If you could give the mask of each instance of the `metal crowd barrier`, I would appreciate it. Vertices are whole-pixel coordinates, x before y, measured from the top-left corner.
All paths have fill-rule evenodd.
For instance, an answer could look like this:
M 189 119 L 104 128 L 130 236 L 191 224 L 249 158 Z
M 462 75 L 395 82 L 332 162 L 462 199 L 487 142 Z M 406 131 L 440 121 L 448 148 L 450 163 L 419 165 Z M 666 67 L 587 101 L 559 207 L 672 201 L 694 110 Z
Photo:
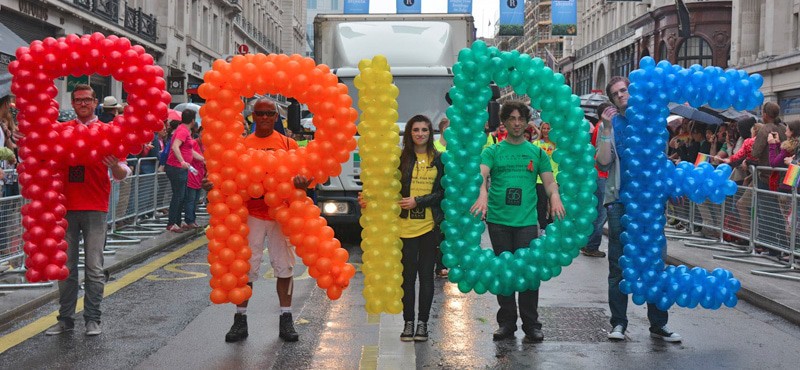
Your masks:
M 667 219 L 680 221 L 684 231 L 667 229 L 666 234 L 669 238 L 685 240 L 685 246 L 724 252 L 712 256 L 716 259 L 734 261 L 768 267 L 764 269 L 751 270 L 752 274 L 795 280 L 800 280 L 800 276 L 795 274 L 800 271 L 798 263 L 800 254 L 796 249 L 798 220 L 797 214 L 800 209 L 797 188 L 793 188 L 790 193 L 768 190 L 768 184 L 759 183 L 759 174 L 774 171 L 778 173 L 781 182 L 787 168 L 758 167 L 750 166 L 753 177 L 753 186 L 739 186 L 735 195 L 727 198 L 722 204 L 716 205 L 707 201 L 701 204 L 696 204 L 687 199 L 667 207 Z M 761 248 L 774 256 L 765 256 L 756 252 L 756 248 Z M 716 234 L 700 236 L 694 227 L 699 227 L 707 233 Z M 746 243 L 732 243 L 727 240 L 739 238 Z M 777 260 L 775 256 L 787 256 L 789 261 Z
M 128 164 L 133 170 L 132 175 L 122 181 L 112 181 L 107 220 L 108 228 L 105 255 L 113 255 L 118 248 L 140 243 L 143 238 L 152 237 L 166 231 L 167 213 L 172 194 L 169 182 L 164 172 L 158 172 L 158 159 L 154 157 L 129 159 Z M 20 207 L 28 201 L 19 195 L 0 198 L 0 266 L 8 266 L 7 271 L 0 271 L 0 279 L 5 278 L 4 274 L 25 273 Z M 0 289 L 51 286 L 53 282 L 41 283 L 28 283 L 21 278 L 11 283 L 5 284 L 0 283 Z M 204 213 L 204 208 L 198 206 L 197 214 L 201 217 Z M 80 253 L 79 269 L 82 264 L 83 249 Z M 16 175 L 15 170 L 9 170 L 11 174 Z

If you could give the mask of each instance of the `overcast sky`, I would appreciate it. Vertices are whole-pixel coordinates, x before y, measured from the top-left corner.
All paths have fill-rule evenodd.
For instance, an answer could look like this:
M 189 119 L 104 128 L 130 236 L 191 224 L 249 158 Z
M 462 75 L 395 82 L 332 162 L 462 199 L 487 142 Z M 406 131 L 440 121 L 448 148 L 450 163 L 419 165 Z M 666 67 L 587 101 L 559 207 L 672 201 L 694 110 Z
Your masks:
M 488 37 L 493 36 L 493 30 L 496 22 L 499 16 L 499 0 L 473 0 L 472 10 L 472 14 L 475 20 L 475 26 L 477 30 L 477 37 Z M 421 3 L 422 13 L 447 13 L 447 0 L 419 0 Z M 370 3 L 370 13 L 396 13 L 396 1 L 392 0 L 372 0 Z M 488 26 L 491 21 L 491 28 Z

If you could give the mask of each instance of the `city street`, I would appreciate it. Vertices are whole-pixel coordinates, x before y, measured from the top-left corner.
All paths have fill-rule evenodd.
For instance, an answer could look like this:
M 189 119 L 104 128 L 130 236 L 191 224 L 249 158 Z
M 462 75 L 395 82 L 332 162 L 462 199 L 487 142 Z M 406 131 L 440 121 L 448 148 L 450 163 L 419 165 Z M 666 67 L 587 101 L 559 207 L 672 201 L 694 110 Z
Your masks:
M 233 369 L 260 369 L 447 368 L 452 369 L 475 368 L 742 368 L 795 369 L 800 358 L 800 328 L 741 300 L 735 309 L 705 310 L 671 309 L 670 328 L 682 334 L 684 343 L 670 344 L 648 337 L 645 308 L 630 304 L 628 339 L 620 344 L 606 340 L 609 315 L 606 300 L 607 260 L 580 257 L 558 277 L 542 285 L 539 311 L 544 326 L 545 342 L 538 344 L 523 343 L 521 330 L 516 339 L 493 343 L 491 334 L 495 327 L 496 300 L 493 295 L 461 294 L 453 283 L 437 278 L 428 343 L 403 343 L 398 339 L 403 324 L 401 315 L 367 315 L 362 295 L 363 275 L 358 273 L 340 300 L 330 302 L 299 263 L 296 273 L 293 311 L 300 342 L 284 343 L 278 337 L 278 306 L 269 264 L 262 266 L 265 278 L 257 281 L 248 312 L 250 338 L 238 344 L 224 343 L 224 336 L 232 322 L 234 306 L 209 304 L 208 270 L 204 237 L 160 253 L 141 264 L 114 275 L 106 287 L 107 298 L 103 303 L 103 334 L 96 337 L 85 337 L 82 318 L 78 318 L 75 331 L 53 338 L 42 332 L 55 321 L 57 304 L 49 303 L 1 334 L 0 345 L 4 348 L 18 337 L 25 340 L 0 354 L 0 363 L 7 369 L 59 368 L 104 369 Z M 355 243 L 348 243 L 352 263 L 360 262 L 359 249 Z

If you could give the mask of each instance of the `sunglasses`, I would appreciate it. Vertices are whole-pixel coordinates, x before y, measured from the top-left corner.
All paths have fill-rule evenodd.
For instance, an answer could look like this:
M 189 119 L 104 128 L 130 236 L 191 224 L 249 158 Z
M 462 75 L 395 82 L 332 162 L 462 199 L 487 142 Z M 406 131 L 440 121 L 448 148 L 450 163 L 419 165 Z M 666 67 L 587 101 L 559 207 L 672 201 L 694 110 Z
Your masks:
M 271 117 L 276 115 L 277 113 L 277 111 L 255 111 L 254 110 L 253 115 L 260 116 L 266 116 Z

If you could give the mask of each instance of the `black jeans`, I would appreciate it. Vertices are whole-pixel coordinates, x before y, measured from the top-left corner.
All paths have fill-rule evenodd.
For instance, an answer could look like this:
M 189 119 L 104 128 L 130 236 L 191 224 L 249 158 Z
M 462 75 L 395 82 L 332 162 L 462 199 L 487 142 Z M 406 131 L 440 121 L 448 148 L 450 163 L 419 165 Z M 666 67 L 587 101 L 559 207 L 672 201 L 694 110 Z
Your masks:
M 519 306 L 519 315 L 522 320 L 522 329 L 528 334 L 533 329 L 541 329 L 542 325 L 538 320 L 538 290 L 530 290 L 517 293 L 510 296 L 497 295 L 497 300 L 500 307 L 497 313 L 497 321 L 500 327 L 510 327 L 516 330 L 517 314 L 517 306 Z M 538 236 L 539 229 L 537 225 L 518 227 L 509 226 L 487 222 L 488 230 L 494 253 L 498 255 L 505 251 L 513 252 L 520 248 L 529 247 L 530 242 Z M 518 294 L 518 299 L 514 296 Z
M 418 321 L 428 322 L 433 297 L 434 287 L 434 264 L 438 239 L 436 229 L 422 235 L 412 238 L 401 238 L 403 243 L 402 252 L 403 278 L 402 288 L 404 293 L 402 300 L 404 321 L 414 321 L 415 295 L 416 276 L 419 276 L 420 284 Z

